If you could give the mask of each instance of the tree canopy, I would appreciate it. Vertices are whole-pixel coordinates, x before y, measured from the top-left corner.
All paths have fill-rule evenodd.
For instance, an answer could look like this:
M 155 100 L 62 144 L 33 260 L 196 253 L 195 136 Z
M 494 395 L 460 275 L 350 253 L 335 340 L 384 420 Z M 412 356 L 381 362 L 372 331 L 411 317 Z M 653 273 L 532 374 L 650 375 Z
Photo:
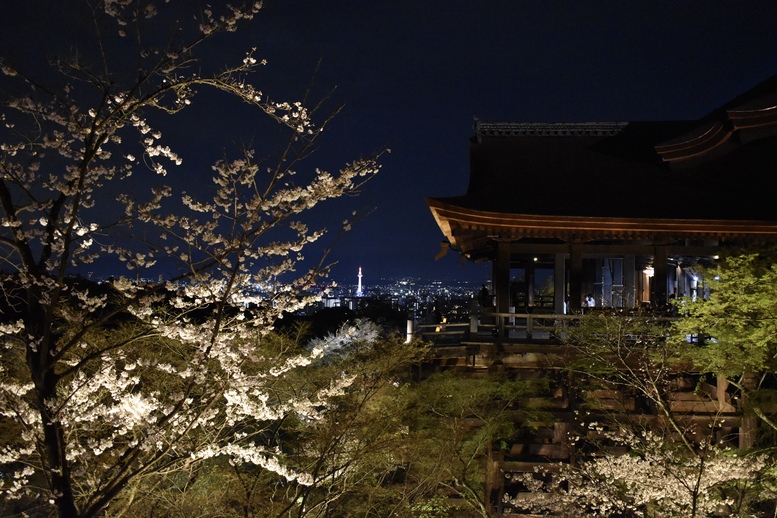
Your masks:
M 275 422 L 290 418 L 316 420 L 322 408 L 356 378 L 348 371 L 337 371 L 325 382 L 290 391 L 282 378 L 350 344 L 377 338 L 374 327 L 356 326 L 309 344 L 271 340 L 270 334 L 275 319 L 306 305 L 320 295 L 307 289 L 328 269 L 325 262 L 304 263 L 303 250 L 320 239 L 326 229 L 309 226 L 304 215 L 321 203 L 357 191 L 379 169 L 375 156 L 348 162 L 335 174 L 306 163 L 330 117 L 297 100 L 276 100 L 255 81 L 263 62 L 253 47 L 233 51 L 223 43 L 259 12 L 260 2 L 197 8 L 185 2 L 150 4 L 129 0 L 97 0 L 59 5 L 65 18 L 79 18 L 78 30 L 64 31 L 55 55 L 3 56 L 0 152 L 0 256 L 2 260 L 2 362 L 0 366 L 0 421 L 5 439 L 0 457 L 5 503 L 24 502 L 41 515 L 98 516 L 123 491 L 156 474 L 187 472 L 208 459 L 227 458 L 234 464 L 250 463 L 296 484 L 310 484 L 312 475 L 288 462 L 269 436 Z M 234 151 L 221 150 L 210 168 L 188 158 L 174 146 L 184 125 L 219 125 L 212 112 L 202 121 L 188 118 L 194 104 L 218 99 L 236 102 L 272 123 L 264 140 Z M 88 271 L 111 271 L 110 278 L 88 280 Z

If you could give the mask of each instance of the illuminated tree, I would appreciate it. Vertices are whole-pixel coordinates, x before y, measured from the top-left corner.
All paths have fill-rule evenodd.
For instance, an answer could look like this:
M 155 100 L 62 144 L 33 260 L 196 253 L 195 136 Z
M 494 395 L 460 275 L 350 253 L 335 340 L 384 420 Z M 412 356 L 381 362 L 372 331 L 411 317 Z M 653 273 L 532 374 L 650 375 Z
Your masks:
M 777 430 L 774 415 L 776 395 L 774 374 L 777 370 L 777 271 L 774 249 L 725 257 L 717 264 L 705 272 L 705 281 L 711 292 L 708 300 L 686 298 L 677 303 L 682 316 L 675 325 L 673 334 L 676 345 L 684 357 L 696 364 L 700 370 L 724 376 L 735 386 L 746 403 L 746 410 L 753 413 L 773 431 Z
M 525 408 L 520 401 L 547 389 L 545 380 L 516 380 L 495 373 L 485 378 L 468 377 L 448 371 L 433 375 L 415 387 L 410 401 L 413 412 L 408 441 L 404 449 L 406 487 L 404 497 L 409 509 L 424 516 L 421 511 L 426 510 L 425 516 L 447 516 L 446 508 L 456 516 L 486 518 L 490 516 L 491 503 L 485 487 L 489 456 L 493 447 L 510 443 L 521 424 L 548 416 L 540 410 Z
M 304 291 L 327 267 L 301 268 L 303 249 L 321 237 L 323 228 L 310 229 L 298 216 L 326 200 L 354 192 L 379 169 L 372 158 L 348 163 L 335 175 L 299 163 L 309 155 L 328 119 L 314 124 L 314 112 L 299 102 L 274 102 L 251 80 L 262 63 L 250 48 L 212 63 L 214 47 L 256 14 L 259 4 L 206 8 L 196 14 L 167 2 L 158 6 L 130 0 L 107 0 L 69 4 L 71 11 L 87 10 L 88 18 L 78 42 L 60 42 L 68 56 L 56 59 L 49 70 L 29 62 L 3 62 L 2 136 L 0 140 L 0 252 L 3 263 L 0 383 L 2 489 L 7 510 L 26 505 L 36 513 L 75 517 L 96 516 L 126 488 L 151 475 L 184 471 L 207 459 L 226 458 L 235 464 L 252 463 L 295 484 L 311 484 L 311 475 L 292 468 L 266 438 L 270 425 L 290 415 L 315 421 L 330 398 L 342 392 L 354 377 L 342 371 L 314 390 L 293 392 L 276 389 L 285 375 L 350 342 L 374 339 L 374 328 L 352 327 L 335 337 L 304 347 L 279 347 L 267 338 L 276 317 L 306 305 L 315 295 Z M 174 123 L 189 112 L 192 102 L 235 99 L 287 130 L 288 138 L 273 157 L 264 150 L 246 149 L 238 156 L 225 155 L 211 167 L 207 186 L 190 180 L 203 173 L 164 141 L 182 128 Z M 121 266 L 109 281 L 98 283 L 80 277 L 92 269 Z M 180 190 L 185 174 L 187 193 Z
M 124 510 L 128 516 L 186 516 L 191 514 L 224 516 L 301 517 L 361 515 L 366 508 L 360 502 L 381 492 L 379 481 L 397 467 L 390 459 L 394 451 L 400 451 L 406 437 L 400 426 L 412 367 L 427 350 L 396 335 L 373 341 L 354 340 L 314 365 L 294 370 L 273 383 L 275 393 L 301 395 L 318 392 L 342 372 L 348 372 L 354 380 L 336 395 L 332 395 L 313 420 L 309 415 L 290 414 L 264 428 L 264 441 L 270 441 L 283 451 L 285 466 L 310 476 L 305 484 L 286 480 L 283 476 L 250 463 L 230 461 L 223 457 L 138 479 L 114 501 L 108 511 L 111 516 Z M 297 338 L 269 335 L 266 339 L 275 347 L 292 347 Z
M 490 507 L 485 487 L 487 460 L 493 444 L 505 443 L 515 435 L 517 424 L 538 416 L 541 412 L 521 407 L 520 400 L 546 386 L 542 382 L 518 381 L 495 377 L 477 379 L 448 372 L 438 373 L 424 380 L 407 381 L 407 359 L 395 371 L 393 382 L 389 378 L 378 384 L 375 379 L 359 391 L 349 391 L 316 427 L 316 433 L 306 442 L 320 468 L 315 471 L 326 475 L 327 484 L 305 488 L 310 516 L 375 516 L 443 518 L 447 516 L 468 517 L 489 517 Z M 319 513 L 312 512 L 316 505 Z M 405 357 L 414 355 L 406 351 Z

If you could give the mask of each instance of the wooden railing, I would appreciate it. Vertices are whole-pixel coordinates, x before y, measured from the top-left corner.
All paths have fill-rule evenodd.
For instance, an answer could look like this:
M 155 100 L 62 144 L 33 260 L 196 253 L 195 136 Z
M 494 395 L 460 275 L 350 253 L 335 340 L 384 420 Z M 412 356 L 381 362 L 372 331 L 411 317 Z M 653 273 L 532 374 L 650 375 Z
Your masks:
M 540 314 L 518 313 L 498 313 L 489 312 L 471 314 L 469 323 L 456 323 L 452 324 L 444 323 L 433 325 L 419 325 L 416 329 L 416 335 L 423 339 L 444 342 L 469 339 L 475 341 L 491 338 L 539 340 L 550 341 L 562 339 L 565 335 L 564 330 L 575 321 L 579 320 L 580 316 L 573 315 Z
M 419 325 L 415 327 L 414 336 L 439 343 L 447 343 L 460 341 L 507 340 L 511 339 L 547 342 L 558 342 L 566 338 L 568 329 L 587 316 L 579 314 L 571 315 L 561 314 L 472 312 L 468 323 L 444 323 Z M 644 315 L 654 322 L 671 322 L 676 317 L 656 315 Z M 589 315 L 608 310 L 589 310 Z M 624 317 L 633 317 L 633 314 L 623 313 Z

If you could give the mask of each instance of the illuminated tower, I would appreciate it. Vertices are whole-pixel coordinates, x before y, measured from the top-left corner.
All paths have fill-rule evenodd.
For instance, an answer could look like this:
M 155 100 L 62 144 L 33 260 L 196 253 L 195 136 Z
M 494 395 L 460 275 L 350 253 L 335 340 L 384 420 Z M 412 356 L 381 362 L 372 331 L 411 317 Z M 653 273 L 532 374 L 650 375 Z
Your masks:
M 363 296 L 362 285 L 362 269 L 363 268 L 359 267 L 358 274 L 358 285 L 356 295 L 360 297 Z

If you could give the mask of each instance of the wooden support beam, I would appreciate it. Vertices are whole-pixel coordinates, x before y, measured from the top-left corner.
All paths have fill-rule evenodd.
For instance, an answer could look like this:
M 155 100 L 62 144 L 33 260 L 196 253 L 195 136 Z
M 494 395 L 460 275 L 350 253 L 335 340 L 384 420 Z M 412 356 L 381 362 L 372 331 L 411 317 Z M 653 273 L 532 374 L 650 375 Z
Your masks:
M 583 299 L 582 286 L 583 274 L 582 276 L 583 264 L 582 246 L 579 244 L 571 244 L 569 248 L 570 257 L 569 288 L 569 314 L 580 313 Z
M 557 314 L 564 314 L 568 309 L 565 304 L 566 300 L 566 272 L 565 270 L 566 254 L 560 253 L 556 253 L 554 256 L 554 312 Z

